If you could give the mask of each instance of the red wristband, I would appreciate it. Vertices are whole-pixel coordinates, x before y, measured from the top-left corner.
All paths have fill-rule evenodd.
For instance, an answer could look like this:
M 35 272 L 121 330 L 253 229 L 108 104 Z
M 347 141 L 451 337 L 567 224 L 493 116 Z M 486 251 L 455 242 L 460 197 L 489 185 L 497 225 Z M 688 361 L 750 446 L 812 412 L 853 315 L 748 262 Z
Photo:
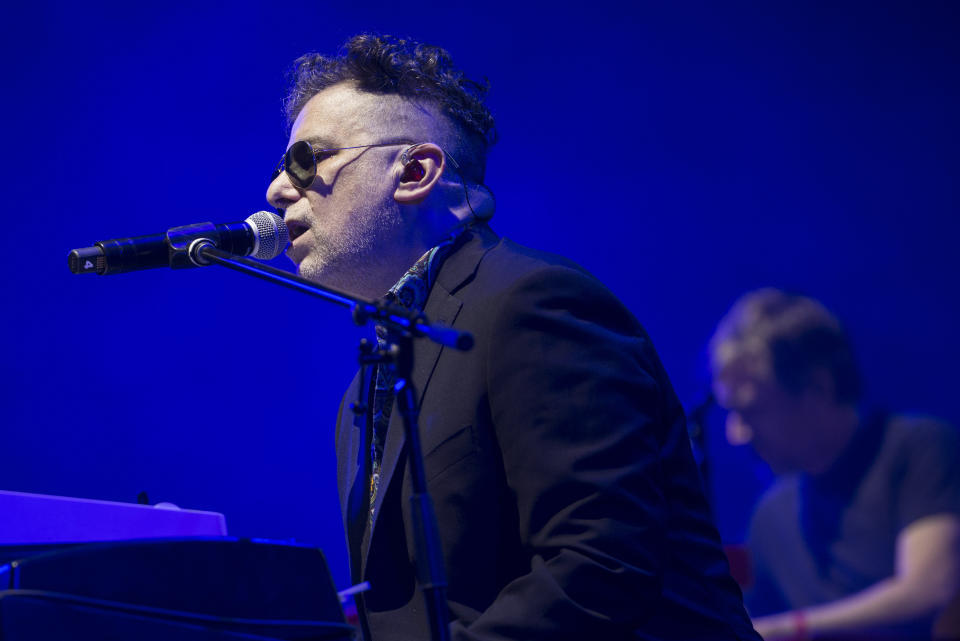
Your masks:
M 807 623 L 805 613 L 801 610 L 795 610 L 792 614 L 794 633 L 793 637 L 794 641 L 807 641 L 809 640 Z

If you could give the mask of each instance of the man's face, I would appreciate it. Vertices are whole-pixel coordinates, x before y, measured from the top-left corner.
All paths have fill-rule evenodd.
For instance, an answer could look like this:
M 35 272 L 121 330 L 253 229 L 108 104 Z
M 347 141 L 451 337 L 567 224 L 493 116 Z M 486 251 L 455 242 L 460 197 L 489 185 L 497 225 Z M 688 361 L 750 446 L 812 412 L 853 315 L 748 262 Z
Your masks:
M 728 440 L 736 444 L 749 443 L 777 474 L 801 469 L 808 448 L 811 444 L 810 433 L 817 427 L 809 424 L 810 414 L 807 400 L 804 396 L 790 393 L 777 381 L 766 356 L 737 356 L 720 365 L 714 375 L 713 390 L 719 404 L 727 410 L 726 429 Z
M 393 196 L 395 185 L 391 178 L 391 168 L 406 146 L 400 144 L 393 146 L 343 150 L 317 158 L 317 177 L 309 188 L 300 191 L 294 187 L 285 173 L 281 173 L 268 188 L 267 199 L 273 206 L 284 209 L 292 243 L 286 254 L 296 264 L 301 275 L 326 285 L 356 293 L 378 296 L 386 292 L 365 292 L 362 283 L 363 275 L 376 270 L 383 262 L 395 258 L 391 254 L 410 232 L 405 232 L 403 219 Z M 377 96 L 358 91 L 348 84 L 342 83 L 325 89 L 308 101 L 294 122 L 288 144 L 303 140 L 310 142 L 314 149 L 349 147 L 385 142 L 382 125 L 383 115 L 376 102 Z

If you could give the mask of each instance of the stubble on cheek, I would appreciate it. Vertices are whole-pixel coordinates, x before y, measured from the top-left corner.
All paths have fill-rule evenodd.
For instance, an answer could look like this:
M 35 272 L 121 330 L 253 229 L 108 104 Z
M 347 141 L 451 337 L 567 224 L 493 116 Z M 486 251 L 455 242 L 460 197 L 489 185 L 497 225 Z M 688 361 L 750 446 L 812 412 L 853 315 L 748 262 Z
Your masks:
M 372 193 L 364 193 L 353 200 L 372 204 L 349 210 L 332 211 L 328 216 L 315 218 L 310 230 L 311 248 L 299 266 L 298 271 L 301 276 L 320 282 L 342 286 L 353 281 L 372 263 L 378 262 L 383 254 L 389 251 L 386 245 L 397 238 L 402 218 L 394 201 Z

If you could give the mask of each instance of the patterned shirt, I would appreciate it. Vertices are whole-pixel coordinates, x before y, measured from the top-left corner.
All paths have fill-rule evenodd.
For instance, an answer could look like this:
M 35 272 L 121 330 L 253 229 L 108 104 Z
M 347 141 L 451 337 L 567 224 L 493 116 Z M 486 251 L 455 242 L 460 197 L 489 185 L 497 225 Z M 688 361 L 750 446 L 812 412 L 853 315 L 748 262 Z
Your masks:
M 427 252 L 412 266 L 388 292 L 385 299 L 413 311 L 422 312 L 428 296 L 440 267 L 452 248 L 456 237 L 451 237 Z M 371 460 L 370 493 L 369 503 L 371 521 L 374 514 L 375 500 L 380 486 L 380 470 L 387 430 L 395 398 L 393 370 L 378 364 L 376 374 L 373 407 L 373 434 L 370 451 Z M 383 349 L 389 342 L 389 331 L 384 326 L 376 326 L 378 346 Z

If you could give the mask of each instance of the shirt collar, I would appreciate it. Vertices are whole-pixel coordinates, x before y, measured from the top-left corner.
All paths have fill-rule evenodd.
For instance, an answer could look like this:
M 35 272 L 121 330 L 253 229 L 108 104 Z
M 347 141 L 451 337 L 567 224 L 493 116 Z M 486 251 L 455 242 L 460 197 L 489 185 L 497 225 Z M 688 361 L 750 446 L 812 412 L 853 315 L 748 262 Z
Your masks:
M 385 296 L 389 301 L 394 302 L 407 309 L 419 312 L 423 311 L 429 293 L 436 279 L 436 275 L 441 265 L 453 246 L 457 236 L 452 236 L 424 253 L 421 257 L 396 283 Z

